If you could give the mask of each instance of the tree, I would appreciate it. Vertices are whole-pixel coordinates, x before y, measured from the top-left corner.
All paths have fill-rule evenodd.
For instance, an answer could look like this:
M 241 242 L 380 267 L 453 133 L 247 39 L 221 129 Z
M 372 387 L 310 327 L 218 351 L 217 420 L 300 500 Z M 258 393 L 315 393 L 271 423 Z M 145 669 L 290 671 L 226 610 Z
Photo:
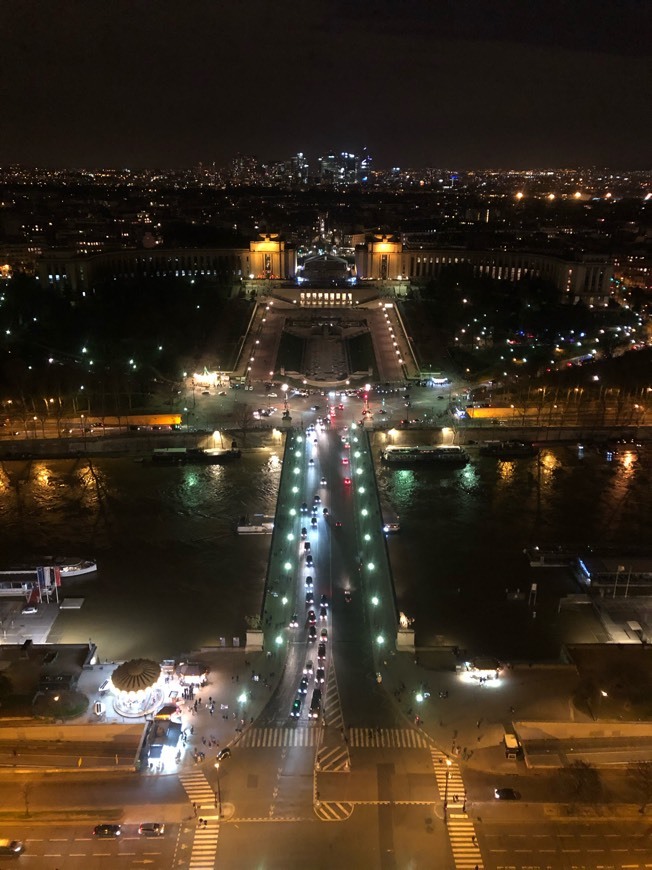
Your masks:
M 600 797 L 602 790 L 602 785 L 599 773 L 590 763 L 579 758 L 564 769 L 564 773 L 569 782 L 574 795 L 579 799 L 595 801 Z
M 642 800 L 642 804 L 638 811 L 642 814 L 646 812 L 647 806 L 652 800 L 652 762 L 645 761 L 631 763 L 628 768 L 634 784 L 641 796 Z

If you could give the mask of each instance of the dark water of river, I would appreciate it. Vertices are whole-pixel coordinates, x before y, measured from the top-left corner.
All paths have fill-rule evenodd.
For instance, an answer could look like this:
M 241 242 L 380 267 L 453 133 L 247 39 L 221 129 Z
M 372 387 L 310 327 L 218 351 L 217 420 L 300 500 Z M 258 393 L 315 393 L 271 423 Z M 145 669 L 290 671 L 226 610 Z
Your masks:
M 560 595 L 582 592 L 567 571 L 531 568 L 522 551 L 528 545 L 565 544 L 569 545 L 608 544 L 619 546 L 652 544 L 649 531 L 652 514 L 652 452 L 622 453 L 609 462 L 604 454 L 569 446 L 543 447 L 539 457 L 506 461 L 472 455 L 472 463 L 461 469 L 430 468 L 413 470 L 380 467 L 377 473 L 381 499 L 400 515 L 401 533 L 388 541 L 398 599 L 408 615 L 415 616 L 416 644 L 449 643 L 471 652 L 491 654 L 504 659 L 556 658 L 562 641 L 592 642 L 600 629 L 588 607 L 558 612 Z M 507 591 L 525 593 L 524 601 L 508 600 Z M 536 602 L 528 607 L 531 584 L 537 583 Z
M 4 463 L 0 469 L 0 552 L 3 564 L 24 561 L 34 554 L 74 555 L 97 559 L 98 573 L 65 582 L 63 596 L 85 598 L 81 611 L 62 611 L 50 639 L 65 642 L 97 642 L 101 658 L 116 660 L 137 656 L 165 658 L 205 646 L 215 646 L 223 636 L 230 645 L 234 636 L 244 637 L 244 615 L 259 614 L 270 539 L 266 536 L 238 537 L 233 527 L 243 513 L 273 513 L 281 468 L 268 449 L 245 455 L 240 462 L 222 466 L 184 466 L 164 467 L 135 463 L 129 459 L 71 460 Z
M 137 656 L 168 658 L 244 634 L 244 616 L 259 613 L 270 537 L 237 537 L 232 529 L 240 514 L 273 513 L 281 468 L 270 450 L 260 450 L 229 466 L 160 467 L 119 459 L 13 462 L 0 464 L 0 558 L 3 563 L 23 561 L 36 554 L 77 555 L 97 559 L 99 573 L 67 582 L 62 595 L 86 599 L 80 611 L 62 611 L 50 639 L 63 642 L 97 642 L 101 657 L 116 660 Z M 577 630 L 577 619 L 557 610 L 559 592 L 578 591 L 562 571 L 531 570 L 521 551 L 529 544 L 607 542 L 618 544 L 646 543 L 652 514 L 652 456 L 625 454 L 610 462 L 594 452 L 581 457 L 576 448 L 544 448 L 539 458 L 506 462 L 477 457 L 464 469 L 421 468 L 415 470 L 377 469 L 381 496 L 400 516 L 402 530 L 389 545 L 400 608 L 416 618 L 417 644 L 443 642 L 505 658 L 554 657 L 561 638 Z M 505 589 L 528 591 L 532 580 L 539 585 L 537 607 L 528 609 L 527 602 L 506 602 Z M 591 640 L 590 629 L 583 628 L 578 639 Z

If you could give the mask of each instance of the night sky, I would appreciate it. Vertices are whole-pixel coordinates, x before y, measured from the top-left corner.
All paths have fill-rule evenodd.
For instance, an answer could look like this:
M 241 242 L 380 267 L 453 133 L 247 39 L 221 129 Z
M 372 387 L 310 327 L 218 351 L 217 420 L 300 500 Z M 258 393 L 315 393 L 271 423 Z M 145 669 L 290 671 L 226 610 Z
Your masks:
M 646 0 L 299 0 L 0 0 L 0 162 L 42 166 L 185 167 L 201 162 L 223 165 L 239 151 L 273 161 L 303 150 L 311 161 L 330 149 L 358 151 L 367 145 L 376 166 L 499 167 L 598 165 L 619 168 L 649 168 L 652 151 L 652 84 L 651 80 L 652 2 Z

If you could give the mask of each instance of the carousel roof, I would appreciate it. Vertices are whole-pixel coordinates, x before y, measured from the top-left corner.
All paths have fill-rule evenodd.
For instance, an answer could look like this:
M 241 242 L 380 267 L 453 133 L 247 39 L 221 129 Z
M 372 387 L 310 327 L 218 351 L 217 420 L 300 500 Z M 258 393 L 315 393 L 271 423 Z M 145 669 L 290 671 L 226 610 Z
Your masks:
M 124 663 L 116 668 L 111 677 L 112 682 L 117 691 L 132 692 L 145 691 L 155 685 L 161 674 L 161 668 L 159 664 L 151 660 L 145 659 L 134 659 Z

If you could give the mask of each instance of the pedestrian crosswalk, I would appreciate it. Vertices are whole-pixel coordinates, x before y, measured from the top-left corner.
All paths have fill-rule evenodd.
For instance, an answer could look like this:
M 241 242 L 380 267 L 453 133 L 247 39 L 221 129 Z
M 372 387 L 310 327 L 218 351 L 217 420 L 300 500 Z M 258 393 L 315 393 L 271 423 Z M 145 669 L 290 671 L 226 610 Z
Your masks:
M 429 741 L 420 732 L 410 728 L 399 728 L 395 729 L 381 728 L 350 728 L 348 732 L 350 747 L 355 748 L 390 748 L 413 749 L 426 749 L 430 747 Z
M 465 788 L 458 762 L 431 746 L 430 752 L 441 801 L 456 870 L 482 870 L 483 866 L 481 853 L 479 848 L 473 823 L 466 811 L 467 800 Z
M 448 811 L 447 829 L 456 870 L 482 870 L 483 866 L 481 853 L 477 842 L 473 823 L 466 813 L 452 808 Z
M 309 724 L 305 726 L 290 727 L 278 726 L 251 728 L 244 733 L 238 743 L 239 747 L 257 748 L 298 747 L 311 748 L 320 746 L 324 729 L 320 726 Z M 348 748 L 380 748 L 425 749 L 431 747 L 428 739 L 415 729 L 407 728 L 369 728 L 350 728 L 345 732 L 342 727 L 337 733 L 347 736 L 348 744 L 343 741 L 342 751 Z
M 216 862 L 219 833 L 219 823 L 215 820 L 208 819 L 206 825 L 199 825 L 195 831 L 192 849 L 188 866 L 190 870 L 214 870 Z
M 215 803 L 216 797 L 213 789 L 208 782 L 204 774 L 201 770 L 193 770 L 185 772 L 181 772 L 178 777 L 188 796 L 189 800 L 199 808 L 204 807 L 215 807 Z
M 315 725 L 308 725 L 295 727 L 272 727 L 250 728 L 242 736 L 238 743 L 239 747 L 258 748 L 297 747 L 312 748 L 320 745 L 322 727 Z

